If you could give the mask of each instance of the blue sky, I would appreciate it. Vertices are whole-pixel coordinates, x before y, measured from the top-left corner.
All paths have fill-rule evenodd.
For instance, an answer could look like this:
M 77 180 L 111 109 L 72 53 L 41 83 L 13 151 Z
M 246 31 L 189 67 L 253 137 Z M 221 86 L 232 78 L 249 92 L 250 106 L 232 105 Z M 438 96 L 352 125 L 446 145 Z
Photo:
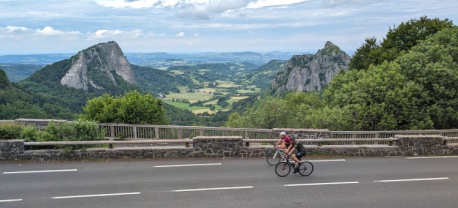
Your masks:
M 353 51 L 362 45 L 365 38 L 376 37 L 380 40 L 385 36 L 389 28 L 412 19 L 417 19 L 424 15 L 432 18 L 449 19 L 458 25 L 458 0 L 300 0 L 0 0 L 0 55 L 15 54 L 75 53 L 95 44 L 115 40 L 125 52 L 167 52 L 171 53 L 247 51 L 263 52 L 268 51 L 315 51 L 323 47 L 326 41 L 330 41 L 347 51 Z

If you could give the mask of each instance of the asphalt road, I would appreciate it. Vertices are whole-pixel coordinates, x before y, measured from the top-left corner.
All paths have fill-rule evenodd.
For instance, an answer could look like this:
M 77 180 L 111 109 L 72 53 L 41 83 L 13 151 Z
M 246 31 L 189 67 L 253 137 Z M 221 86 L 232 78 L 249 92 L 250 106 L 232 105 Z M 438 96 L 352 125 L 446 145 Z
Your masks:
M 316 168 L 310 177 L 291 174 L 283 178 L 276 176 L 273 167 L 268 165 L 264 159 L 167 160 L 45 163 L 0 163 L 0 207 L 46 207 L 53 208 L 76 207 L 92 207 L 96 208 L 109 207 L 272 207 L 300 207 L 359 208 L 376 207 L 429 208 L 433 207 L 448 208 L 458 208 L 458 157 L 438 158 L 421 158 L 417 159 L 397 157 L 393 158 L 336 158 L 316 159 L 312 162 Z

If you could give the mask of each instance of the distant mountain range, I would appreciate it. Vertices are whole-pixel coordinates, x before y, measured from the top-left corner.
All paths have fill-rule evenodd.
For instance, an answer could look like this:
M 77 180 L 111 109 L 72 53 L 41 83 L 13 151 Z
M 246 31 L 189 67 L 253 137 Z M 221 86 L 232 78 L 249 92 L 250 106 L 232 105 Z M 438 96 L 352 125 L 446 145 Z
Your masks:
M 316 53 L 314 51 L 294 52 L 267 52 L 263 53 L 259 52 L 250 52 L 231 52 L 221 53 L 213 52 L 191 53 L 186 53 L 174 54 L 161 52 L 153 53 L 123 53 L 131 64 L 143 66 L 148 66 L 158 68 L 165 66 L 167 66 L 213 63 L 230 62 L 248 62 L 259 66 L 267 63 L 272 60 L 289 60 L 293 55 L 308 54 Z M 0 55 L 0 64 L 27 64 L 42 65 L 42 66 L 54 63 L 71 57 L 76 54 L 65 53 L 60 54 L 40 54 L 18 55 Z M 346 51 L 347 54 L 353 54 L 353 52 Z

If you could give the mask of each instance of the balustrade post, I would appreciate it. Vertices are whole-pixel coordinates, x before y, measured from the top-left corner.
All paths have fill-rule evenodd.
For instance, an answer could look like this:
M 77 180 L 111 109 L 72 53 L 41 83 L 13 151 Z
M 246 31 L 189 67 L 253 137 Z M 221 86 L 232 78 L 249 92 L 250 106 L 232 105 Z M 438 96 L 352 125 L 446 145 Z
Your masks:
M 159 129 L 157 126 L 155 129 L 155 139 L 159 139 Z
M 110 137 L 113 138 L 115 137 L 115 133 L 114 126 L 113 124 L 109 124 L 110 130 Z
M 137 139 L 137 127 L 135 126 L 133 126 L 133 139 Z
M 182 130 L 179 126 L 177 129 L 178 139 L 183 139 L 182 136 Z

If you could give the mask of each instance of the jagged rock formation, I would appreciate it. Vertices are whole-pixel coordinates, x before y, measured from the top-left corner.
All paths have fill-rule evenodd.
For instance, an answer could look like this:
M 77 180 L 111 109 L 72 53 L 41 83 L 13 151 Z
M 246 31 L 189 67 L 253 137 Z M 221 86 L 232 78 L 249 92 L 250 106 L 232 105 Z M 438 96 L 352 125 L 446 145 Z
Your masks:
M 315 55 L 309 54 L 299 55 L 295 55 L 287 62 L 283 71 L 277 75 L 272 85 L 272 89 L 275 94 L 285 91 L 291 91 L 295 90 L 300 91 L 321 91 L 324 87 L 328 86 L 334 76 L 341 71 L 347 71 L 350 58 L 347 54 L 334 44 L 328 41 L 323 49 L 319 50 Z
M 65 74 L 60 81 L 61 85 L 73 88 L 87 90 L 91 86 L 96 89 L 103 89 L 103 87 L 97 84 L 100 77 L 105 77 L 111 81 L 113 85 L 117 85 L 117 82 L 114 73 L 115 73 L 129 83 L 133 84 L 135 83 L 135 79 L 131 64 L 127 60 L 118 44 L 113 41 L 105 43 L 101 43 L 81 51 L 76 56 L 72 56 L 70 69 Z

